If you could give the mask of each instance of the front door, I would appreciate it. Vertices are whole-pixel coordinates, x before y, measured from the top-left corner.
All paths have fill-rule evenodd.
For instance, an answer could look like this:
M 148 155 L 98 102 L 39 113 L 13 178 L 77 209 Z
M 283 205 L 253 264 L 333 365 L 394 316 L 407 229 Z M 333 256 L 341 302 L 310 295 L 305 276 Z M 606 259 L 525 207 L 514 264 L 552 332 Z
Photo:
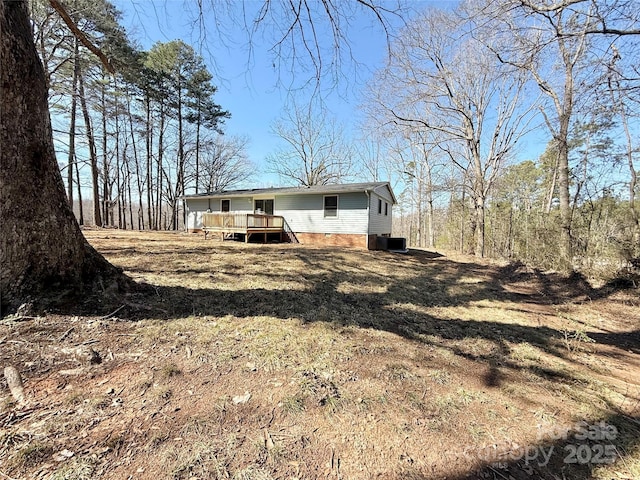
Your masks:
M 254 213 L 261 213 L 271 215 L 273 215 L 274 209 L 274 199 L 258 199 L 254 201 Z

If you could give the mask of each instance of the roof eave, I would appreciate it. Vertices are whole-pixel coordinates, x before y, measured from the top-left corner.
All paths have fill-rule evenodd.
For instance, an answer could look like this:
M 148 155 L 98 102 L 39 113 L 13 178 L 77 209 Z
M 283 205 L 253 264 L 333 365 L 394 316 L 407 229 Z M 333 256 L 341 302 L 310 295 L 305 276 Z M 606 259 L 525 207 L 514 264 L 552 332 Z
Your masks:
M 344 189 L 344 187 L 349 185 L 337 185 L 333 189 L 332 186 L 323 186 L 327 189 L 322 188 L 316 189 L 307 187 L 305 188 L 288 187 L 269 189 L 264 189 L 229 191 L 224 191 L 213 193 L 185 195 L 178 198 L 182 200 L 205 199 L 216 199 L 228 197 L 250 197 L 258 195 L 289 195 L 328 194 L 355 193 L 364 191 L 367 192 L 372 192 L 381 187 L 386 187 L 391 195 L 394 204 L 397 204 L 397 200 L 392 190 L 389 182 L 371 182 L 368 187 L 363 189 L 361 184 L 354 184 L 352 188 Z

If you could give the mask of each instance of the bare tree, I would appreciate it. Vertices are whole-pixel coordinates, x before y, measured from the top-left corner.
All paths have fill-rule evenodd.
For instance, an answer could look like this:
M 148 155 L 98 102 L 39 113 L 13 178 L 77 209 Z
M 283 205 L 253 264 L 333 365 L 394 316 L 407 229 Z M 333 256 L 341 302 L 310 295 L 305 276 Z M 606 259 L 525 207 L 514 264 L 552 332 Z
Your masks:
M 372 18 L 372 25 L 381 29 L 390 46 L 394 24 L 401 23 L 406 12 L 403 0 L 356 0 L 352 2 L 336 2 L 332 0 L 301 0 L 293 2 L 288 0 L 264 0 L 257 11 L 245 7 L 251 2 L 244 2 L 239 24 L 249 26 L 250 44 L 252 48 L 254 35 L 268 33 L 272 42 L 271 52 L 274 56 L 274 66 L 278 72 L 290 72 L 295 70 L 308 72 L 310 76 L 296 80 L 306 84 L 314 85 L 317 91 L 321 82 L 327 87 L 335 88 L 349 66 L 349 81 L 353 82 L 359 77 L 358 64 L 348 38 L 350 28 L 356 16 Z
M 328 117 L 326 110 L 321 107 L 318 113 L 312 112 L 311 107 L 302 108 L 294 104 L 282 117 L 274 123 L 272 131 L 283 140 L 285 146 L 268 155 L 267 160 L 270 172 L 278 174 L 283 180 L 305 186 L 322 185 L 341 182 L 353 174 L 352 151 L 343 138 L 340 126 Z
M 246 152 L 248 141 L 247 137 L 227 137 L 223 135 L 219 135 L 200 144 L 198 169 L 190 176 L 189 180 L 193 179 L 195 184 L 204 187 L 205 191 L 211 192 L 236 187 L 247 181 L 254 175 L 255 167 L 248 158 Z M 198 174 L 199 180 L 195 181 Z
M 354 144 L 353 149 L 354 157 L 362 170 L 363 177 L 370 181 L 388 181 L 392 179 L 392 167 L 388 160 L 386 151 L 381 138 L 376 135 L 370 137 L 361 139 Z
M 475 255 L 483 257 L 485 248 L 485 203 L 490 189 L 505 162 L 510 158 L 519 139 L 527 132 L 530 108 L 524 108 L 522 100 L 526 83 L 524 76 L 517 71 L 501 68 L 494 56 L 475 39 L 466 34 L 474 25 L 452 12 L 430 10 L 419 17 L 407 27 L 393 47 L 391 60 L 387 68 L 378 76 L 376 101 L 386 109 L 388 119 L 399 126 L 402 132 L 405 128 L 437 132 L 434 143 L 470 181 L 468 188 L 474 203 Z
M 493 32 L 490 42 L 485 42 L 494 52 L 500 61 L 528 73 L 537 84 L 541 93 L 551 102 L 551 108 L 540 109 L 544 120 L 557 148 L 557 182 L 561 222 L 561 245 L 562 266 L 563 270 L 571 270 L 573 257 L 572 214 L 570 191 L 569 140 L 571 125 L 579 100 L 588 96 L 585 88 L 589 83 L 586 78 L 593 75 L 594 63 L 586 61 L 595 51 L 593 39 L 597 34 L 611 37 L 611 44 L 618 37 L 640 33 L 637 28 L 639 14 L 634 2 L 622 0 L 560 0 L 543 2 L 531 0 L 510 0 L 502 2 L 480 0 L 467 2 L 467 10 L 470 16 L 485 18 L 484 30 Z M 501 36 L 501 41 L 497 40 L 496 33 Z
M 405 177 L 406 181 L 413 189 L 412 193 L 413 201 L 417 211 L 417 246 L 434 248 L 436 241 L 434 221 L 435 212 L 434 207 L 435 197 L 442 188 L 441 184 L 445 179 L 447 168 L 447 159 L 438 145 L 438 139 L 432 137 L 435 132 L 412 128 L 407 130 L 397 144 L 396 156 L 400 163 L 396 165 Z
M 622 155 L 628 168 L 629 174 L 628 192 L 629 210 L 632 226 L 631 240 L 627 249 L 627 259 L 640 254 L 640 212 L 636 204 L 636 190 L 638 186 L 638 174 L 636 170 L 635 160 L 639 149 L 637 145 L 637 137 L 632 134 L 632 123 L 638 119 L 639 114 L 637 109 L 632 108 L 634 93 L 637 101 L 637 90 L 629 87 L 629 82 L 622 78 L 621 70 L 617 66 L 621 59 L 618 52 L 614 49 L 614 54 L 607 68 L 606 81 L 601 83 L 606 86 L 614 112 L 619 119 L 624 135 L 624 147 Z

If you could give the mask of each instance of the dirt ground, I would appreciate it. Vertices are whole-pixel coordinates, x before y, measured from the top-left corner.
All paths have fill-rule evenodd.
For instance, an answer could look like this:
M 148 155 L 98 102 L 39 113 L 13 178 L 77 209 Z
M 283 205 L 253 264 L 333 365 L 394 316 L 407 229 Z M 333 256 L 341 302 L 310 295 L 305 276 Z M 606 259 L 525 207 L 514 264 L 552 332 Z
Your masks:
M 40 317 L 10 317 L 0 320 L 0 367 L 15 366 L 23 378 L 25 401 L 20 404 L 11 394 L 5 379 L 0 380 L 0 479 L 467 479 L 640 479 L 640 296 L 637 289 L 592 288 L 579 276 L 568 279 L 514 265 L 428 251 L 411 251 L 408 255 L 283 244 L 244 244 L 179 233 L 85 230 L 88 241 L 144 288 L 127 296 L 117 308 L 78 304 Z

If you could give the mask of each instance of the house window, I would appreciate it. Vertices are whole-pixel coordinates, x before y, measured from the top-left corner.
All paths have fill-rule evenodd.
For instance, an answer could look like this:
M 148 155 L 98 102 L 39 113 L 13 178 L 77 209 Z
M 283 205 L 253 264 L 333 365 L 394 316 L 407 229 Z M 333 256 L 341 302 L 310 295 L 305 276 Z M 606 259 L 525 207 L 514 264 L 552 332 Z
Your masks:
M 324 196 L 324 217 L 338 217 L 338 198 L 337 194 L 332 196 Z
M 387 216 L 388 216 L 388 207 L 389 205 L 386 201 L 385 203 L 385 211 L 384 215 Z
M 221 200 L 221 212 L 229 212 L 230 210 L 230 200 L 226 199 L 222 199 L 224 200 Z
M 261 199 L 259 200 L 255 200 L 254 205 L 254 209 L 255 213 L 261 213 L 271 215 L 273 215 L 274 211 L 274 199 Z
M 378 214 L 381 214 L 382 212 L 382 201 L 383 200 L 379 199 L 378 204 Z

